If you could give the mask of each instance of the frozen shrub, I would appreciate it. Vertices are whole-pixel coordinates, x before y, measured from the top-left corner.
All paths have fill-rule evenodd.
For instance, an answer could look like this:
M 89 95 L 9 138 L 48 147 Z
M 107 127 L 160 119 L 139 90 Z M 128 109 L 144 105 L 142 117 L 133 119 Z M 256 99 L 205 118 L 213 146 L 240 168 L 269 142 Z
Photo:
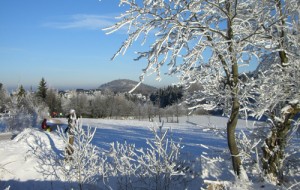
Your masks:
M 89 127 L 85 130 L 83 127 L 81 122 L 77 122 L 73 130 L 74 136 L 74 144 L 70 146 L 72 147 L 74 151 L 70 158 L 70 160 L 66 155 L 61 155 L 66 158 L 60 162 L 61 169 L 65 180 L 71 182 L 77 182 L 80 189 L 83 189 L 83 186 L 87 184 L 95 184 L 99 176 L 99 167 L 102 163 L 100 159 L 101 158 L 97 147 L 91 144 L 93 138 L 97 128 L 91 129 L 93 128 Z M 69 134 L 64 133 L 63 129 L 60 128 L 58 131 L 59 136 L 62 138 L 66 146 L 69 144 Z
M 151 129 L 155 138 L 151 139 L 147 139 L 148 148 L 137 148 L 132 144 L 127 144 L 127 141 L 123 144 L 119 143 L 112 143 L 110 152 L 107 154 L 111 161 L 111 171 L 113 176 L 117 177 L 118 188 L 123 189 L 133 189 L 137 188 L 150 189 L 169 189 L 180 188 L 184 189 L 190 176 L 188 175 L 189 167 L 186 162 L 180 160 L 180 152 L 182 148 L 180 144 L 175 142 L 171 139 L 167 139 L 168 130 L 162 131 L 162 126 L 159 126 L 160 131 L 158 133 L 157 128 L 153 127 Z
M 6 127 L 6 131 L 20 131 L 24 129 L 24 128 L 33 127 L 39 125 L 41 120 L 47 115 L 48 111 L 48 107 L 42 103 L 38 102 L 36 98 L 31 94 L 27 94 L 21 97 L 20 97 L 13 95 L 6 104 L 6 107 L 9 111 L 8 117 L 3 118 L 3 122 Z

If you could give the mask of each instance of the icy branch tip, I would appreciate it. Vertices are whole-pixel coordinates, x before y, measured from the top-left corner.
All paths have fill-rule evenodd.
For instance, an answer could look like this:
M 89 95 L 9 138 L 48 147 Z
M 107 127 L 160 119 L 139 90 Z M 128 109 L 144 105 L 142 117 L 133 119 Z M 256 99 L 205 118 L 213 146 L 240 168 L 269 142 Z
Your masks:
M 139 87 L 142 82 L 141 80 L 137 85 L 130 90 L 129 93 L 131 93 L 138 87 Z

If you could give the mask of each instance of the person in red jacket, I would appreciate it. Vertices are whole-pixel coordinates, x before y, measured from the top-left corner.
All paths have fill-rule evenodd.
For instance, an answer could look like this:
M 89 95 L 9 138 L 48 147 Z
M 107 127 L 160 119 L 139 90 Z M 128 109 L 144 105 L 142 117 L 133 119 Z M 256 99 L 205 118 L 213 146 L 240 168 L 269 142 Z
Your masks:
M 49 131 L 50 132 L 51 131 L 51 127 L 47 125 L 47 119 L 44 119 L 41 125 L 41 128 L 45 130 L 45 131 Z

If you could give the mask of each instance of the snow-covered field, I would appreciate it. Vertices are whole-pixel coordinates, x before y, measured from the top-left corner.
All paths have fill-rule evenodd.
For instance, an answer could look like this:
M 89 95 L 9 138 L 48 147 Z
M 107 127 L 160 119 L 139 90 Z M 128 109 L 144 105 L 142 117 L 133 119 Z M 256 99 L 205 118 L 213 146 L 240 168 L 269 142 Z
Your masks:
M 60 181 L 54 177 L 61 175 L 54 170 L 57 160 L 50 158 L 52 154 L 56 154 L 56 158 L 63 159 L 65 144 L 57 132 L 46 132 L 42 131 L 38 128 L 28 128 L 19 134 L 12 140 L 5 138 L 0 139 L 0 189 L 40 189 L 69 189 L 62 177 Z M 221 132 L 225 127 L 227 119 L 226 118 L 210 116 L 199 116 L 195 117 L 181 117 L 178 123 L 164 123 L 161 131 L 169 130 L 168 137 L 177 142 L 181 141 L 182 148 L 181 153 L 182 157 L 194 162 L 194 165 L 200 165 L 199 173 L 189 189 L 198 189 L 203 187 L 204 178 L 211 180 L 224 180 L 233 181 L 234 177 L 230 172 L 231 168 L 229 154 L 223 154 L 227 149 L 227 143 L 226 139 L 222 137 Z M 116 142 L 134 144 L 138 148 L 147 147 L 146 139 L 153 139 L 153 134 L 150 128 L 155 126 L 157 130 L 162 123 L 145 121 L 129 120 L 84 119 L 82 119 L 83 126 L 89 126 L 98 128 L 97 129 L 91 144 L 98 146 L 101 151 L 109 151 L 111 142 Z M 227 168 L 206 168 L 200 164 L 200 160 L 205 160 L 205 158 L 217 158 L 222 156 L 223 162 L 227 162 Z M 238 124 L 238 129 L 245 129 L 252 126 L 254 122 L 250 121 L 246 122 L 242 120 Z M 60 127 L 66 127 L 66 119 L 60 119 Z M 106 189 L 106 187 L 101 188 Z

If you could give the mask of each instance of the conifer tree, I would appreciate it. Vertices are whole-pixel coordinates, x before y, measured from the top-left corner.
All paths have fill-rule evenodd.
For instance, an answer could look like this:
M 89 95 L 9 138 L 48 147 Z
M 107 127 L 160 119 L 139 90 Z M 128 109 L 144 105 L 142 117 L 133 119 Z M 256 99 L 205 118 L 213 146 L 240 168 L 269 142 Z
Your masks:
M 26 92 L 23 86 L 24 85 L 21 85 L 18 90 L 17 94 L 18 98 L 19 99 L 26 96 L 25 95 Z
M 36 92 L 37 97 L 41 99 L 43 101 L 45 101 L 47 94 L 47 84 L 44 78 L 42 78 L 39 84 L 37 94 Z

